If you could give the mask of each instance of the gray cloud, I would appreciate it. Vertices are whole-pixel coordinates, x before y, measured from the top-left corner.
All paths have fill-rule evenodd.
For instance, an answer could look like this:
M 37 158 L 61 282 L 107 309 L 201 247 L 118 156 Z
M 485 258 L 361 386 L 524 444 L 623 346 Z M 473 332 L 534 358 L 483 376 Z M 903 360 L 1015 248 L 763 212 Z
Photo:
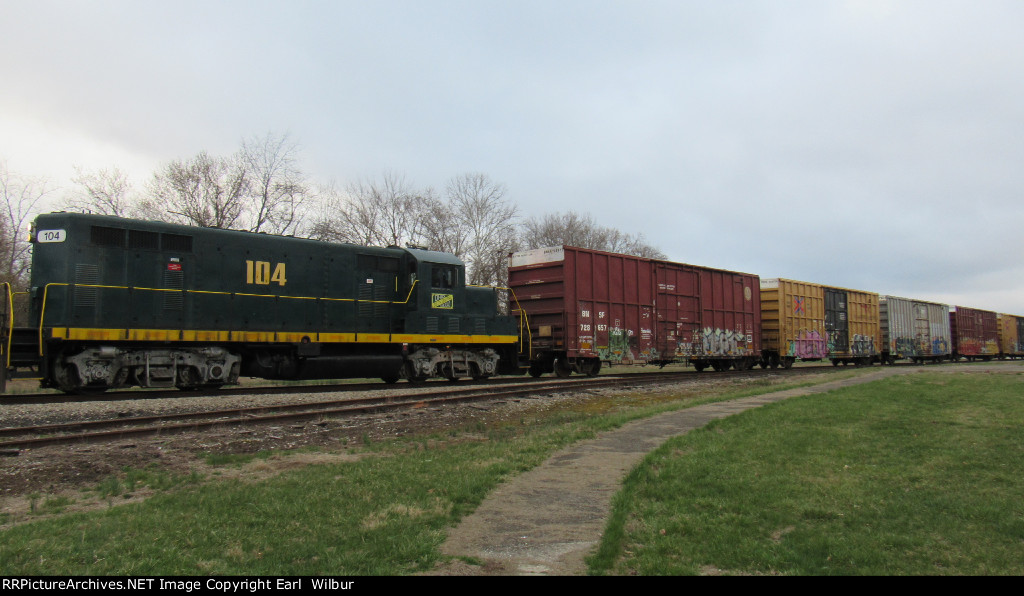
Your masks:
M 397 170 L 419 185 L 441 186 L 452 174 L 480 170 L 503 182 L 526 215 L 569 209 L 592 211 L 600 223 L 644 235 L 676 260 L 914 296 L 957 295 L 975 306 L 1024 314 L 1020 269 L 1024 140 L 1024 44 L 1017 31 L 1024 5 L 1013 1 L 817 1 L 486 2 L 177 2 L 167 6 L 135 2 L 3 2 L 10 33 L 0 38 L 1 72 L 0 117 L 36 122 L 159 162 L 196 153 L 231 151 L 243 136 L 286 130 L 302 143 L 307 166 L 318 178 L 345 181 Z M 15 139 L 2 139 L 0 154 L 14 161 L 20 152 Z M 71 176 L 71 163 L 53 163 L 54 176 Z

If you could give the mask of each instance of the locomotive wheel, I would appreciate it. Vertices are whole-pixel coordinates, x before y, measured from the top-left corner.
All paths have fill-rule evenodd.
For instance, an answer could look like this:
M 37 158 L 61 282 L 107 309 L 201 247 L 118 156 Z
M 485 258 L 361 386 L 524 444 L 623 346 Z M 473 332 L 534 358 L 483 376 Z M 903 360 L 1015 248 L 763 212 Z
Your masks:
M 97 395 L 105 392 L 108 388 L 105 386 L 88 386 L 82 385 L 74 366 L 68 365 L 62 362 L 62 357 L 58 356 L 53 361 L 51 367 L 52 373 L 51 373 L 54 383 L 59 390 L 67 394 L 74 395 Z
M 177 389 L 184 391 L 191 391 L 197 389 L 201 384 L 201 380 L 199 377 L 197 372 L 191 367 L 179 368 L 175 385 Z
M 424 375 L 417 375 L 415 372 L 415 365 L 411 362 L 407 362 L 403 370 L 404 376 L 409 383 L 416 384 L 424 382 L 428 378 Z

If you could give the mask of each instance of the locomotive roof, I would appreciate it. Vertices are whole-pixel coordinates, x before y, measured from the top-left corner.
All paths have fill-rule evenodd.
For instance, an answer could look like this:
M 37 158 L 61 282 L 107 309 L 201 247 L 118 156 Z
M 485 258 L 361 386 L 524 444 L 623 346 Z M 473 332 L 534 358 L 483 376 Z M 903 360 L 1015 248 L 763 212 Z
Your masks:
M 339 243 L 292 236 L 287 236 L 223 228 L 217 228 L 202 226 L 192 226 L 155 220 L 132 219 L 115 216 L 73 212 L 52 212 L 36 216 L 36 222 L 45 225 L 63 221 L 85 223 L 115 227 L 132 228 L 144 230 L 166 230 L 185 235 L 201 233 L 234 234 L 260 238 L 272 238 L 347 246 L 355 248 L 377 251 L 404 251 L 420 262 L 434 263 L 464 266 L 464 262 L 452 254 L 419 248 L 390 246 L 389 247 L 366 246 L 347 243 Z
M 464 266 L 464 262 L 452 254 L 416 248 L 407 247 L 403 249 L 420 262 L 425 262 L 456 265 L 459 266 Z

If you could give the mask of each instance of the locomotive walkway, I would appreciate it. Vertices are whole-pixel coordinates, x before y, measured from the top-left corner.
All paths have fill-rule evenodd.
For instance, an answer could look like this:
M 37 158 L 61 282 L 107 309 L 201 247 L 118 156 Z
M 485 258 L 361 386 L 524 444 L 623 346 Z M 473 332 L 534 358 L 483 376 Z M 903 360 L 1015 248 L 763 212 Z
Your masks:
M 451 530 L 442 550 L 449 555 L 474 557 L 485 562 L 481 569 L 484 574 L 507 575 L 577 575 L 587 572 L 583 559 L 599 541 L 609 514 L 613 495 L 619 490 L 626 475 L 644 456 L 670 438 L 703 426 L 713 420 L 792 397 L 819 393 L 921 370 L 917 367 L 887 367 L 854 378 L 700 406 L 631 422 L 616 430 L 604 433 L 592 440 L 577 443 L 555 454 L 543 464 L 506 482 L 489 495 L 476 511 Z

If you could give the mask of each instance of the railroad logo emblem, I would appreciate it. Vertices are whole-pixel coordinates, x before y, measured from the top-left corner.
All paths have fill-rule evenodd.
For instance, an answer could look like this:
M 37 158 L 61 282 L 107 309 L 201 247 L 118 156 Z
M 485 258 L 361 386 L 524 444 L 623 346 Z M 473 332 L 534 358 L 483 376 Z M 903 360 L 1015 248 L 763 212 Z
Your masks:
M 439 293 L 432 293 L 432 308 L 437 309 L 454 309 L 454 298 L 453 294 Z

